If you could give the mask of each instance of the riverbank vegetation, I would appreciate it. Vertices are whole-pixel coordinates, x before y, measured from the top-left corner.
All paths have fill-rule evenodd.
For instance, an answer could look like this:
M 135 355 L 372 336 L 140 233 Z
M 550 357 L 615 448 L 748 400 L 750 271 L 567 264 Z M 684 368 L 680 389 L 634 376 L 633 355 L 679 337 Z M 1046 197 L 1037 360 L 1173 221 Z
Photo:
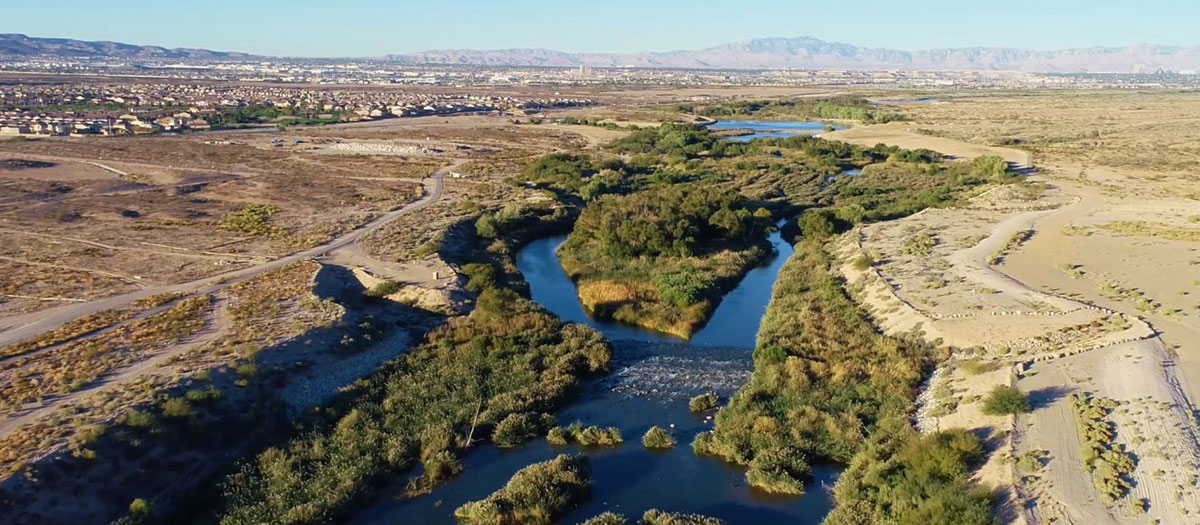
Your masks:
M 717 456 L 749 467 L 747 479 L 759 488 L 771 492 L 801 494 L 804 480 L 809 474 L 809 457 L 849 462 L 878 420 L 907 413 L 931 354 L 929 348 L 917 342 L 881 336 L 845 292 L 831 270 L 832 258 L 823 249 L 820 237 L 799 242 L 792 257 L 781 269 L 766 316 L 762 323 L 754 356 L 755 370 L 749 383 L 717 413 L 714 431 L 700 435 L 693 447 L 698 453 Z
M 516 472 L 506 485 L 483 500 L 466 503 L 454 511 L 454 516 L 461 522 L 474 525 L 548 525 L 570 510 L 577 507 L 590 496 L 591 479 L 588 457 L 581 455 L 560 455 L 552 460 L 528 466 Z
M 658 426 L 652 426 L 643 436 L 642 443 L 645 448 L 653 450 L 663 450 L 673 448 L 676 443 L 675 439 L 664 429 Z
M 344 415 L 325 425 L 319 425 L 283 447 L 268 449 L 226 481 L 227 504 L 221 523 L 310 523 L 327 521 L 345 511 L 347 504 L 364 496 L 389 476 L 419 468 L 408 489 L 418 494 L 461 470 L 457 458 L 480 439 L 496 438 L 497 425 L 516 414 L 527 414 L 539 424 L 576 389 L 584 376 L 606 370 L 610 356 L 608 346 L 598 333 L 579 325 L 565 325 L 531 302 L 506 289 L 491 288 L 480 295 L 475 310 L 467 317 L 453 319 L 430 334 L 427 342 L 385 365 L 370 378 L 359 383 L 346 395 L 344 405 L 330 410 Z M 504 431 L 500 437 L 506 441 L 513 435 L 525 433 Z M 500 428 L 519 425 L 510 421 Z
M 825 520 L 825 525 L 849 525 L 894 523 L 917 524 L 994 525 L 996 521 L 991 514 L 991 495 L 986 488 L 971 486 L 970 469 L 983 457 L 983 448 L 978 438 L 964 430 L 949 430 L 920 436 L 904 417 L 895 417 L 882 422 L 842 474 L 834 490 L 835 508 Z
M 637 521 L 637 525 L 724 525 L 723 521 L 702 515 L 666 512 L 654 509 L 644 512 L 641 519 Z M 610 512 L 605 512 L 582 523 L 581 525 L 629 525 L 629 521 L 622 515 Z
M 809 181 L 810 203 L 795 225 L 800 238 L 793 256 L 782 268 L 758 336 L 751 381 L 718 412 L 713 432 L 699 434 L 692 447 L 698 454 L 713 455 L 746 466 L 748 482 L 768 493 L 803 494 L 803 481 L 810 476 L 809 462 L 821 460 L 857 465 L 862 474 L 843 477 L 848 487 L 838 503 L 875 518 L 866 523 L 894 523 L 901 516 L 958 516 L 941 522 L 986 523 L 989 500 L 986 494 L 966 491 L 961 499 L 949 497 L 962 487 L 979 442 L 970 436 L 937 435 L 947 450 L 943 464 L 922 465 L 900 451 L 942 443 L 916 442 L 911 429 L 898 428 L 912 409 L 917 385 L 936 358 L 934 349 L 917 337 L 890 337 L 879 333 L 870 319 L 849 297 L 824 245 L 827 238 L 861 223 L 899 218 L 927 208 L 956 205 L 991 184 L 1015 183 L 1020 179 L 995 168 L 997 163 L 987 156 L 970 163 L 946 163 L 935 153 L 893 150 L 884 161 L 867 164 L 860 174 L 822 181 L 824 188 L 814 192 Z M 837 150 L 818 139 L 798 137 L 762 143 Z M 831 167 L 849 160 L 836 154 L 825 158 Z M 856 150 L 849 155 L 878 155 L 884 151 Z M 899 479 L 879 478 L 893 470 Z
M 563 446 L 573 442 L 585 447 L 615 447 L 620 445 L 623 441 L 620 430 L 614 427 L 605 427 L 591 426 L 585 427 L 581 421 L 576 421 L 565 427 L 552 427 L 547 434 L 547 440 L 551 445 Z
M 855 96 L 842 96 L 818 98 L 809 97 L 778 100 L 741 100 L 700 106 L 687 104 L 679 106 L 680 111 L 716 118 L 751 118 L 757 120 L 802 120 L 806 119 L 829 120 L 850 120 L 871 124 L 907 120 L 904 115 L 889 108 L 872 104 L 867 99 Z
M 582 212 L 571 234 L 558 251 L 563 268 L 577 285 L 580 299 L 586 309 L 595 315 L 687 338 L 703 322 L 723 293 L 732 287 L 747 270 L 769 252 L 762 244 L 767 230 L 771 227 L 770 212 L 754 210 L 735 192 L 711 186 L 686 184 L 659 187 L 626 196 L 605 196 L 596 200 Z

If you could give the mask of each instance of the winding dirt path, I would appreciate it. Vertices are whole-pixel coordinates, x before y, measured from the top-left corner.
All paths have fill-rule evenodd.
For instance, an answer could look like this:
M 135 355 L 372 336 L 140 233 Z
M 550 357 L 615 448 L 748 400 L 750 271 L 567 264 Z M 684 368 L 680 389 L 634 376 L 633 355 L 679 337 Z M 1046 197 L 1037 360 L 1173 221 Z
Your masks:
M 146 374 L 160 370 L 174 358 L 216 340 L 226 329 L 227 322 L 223 299 L 214 299 L 207 312 L 205 325 L 196 333 L 174 344 L 164 346 L 162 350 L 154 355 L 102 377 L 78 390 L 59 396 L 44 399 L 40 406 L 19 412 L 0 421 L 0 438 L 53 412 L 59 407 L 120 386 L 131 382 Z
M 211 277 L 179 284 L 143 288 L 138 291 L 82 303 L 75 303 L 31 313 L 0 319 L 0 347 L 24 340 L 53 329 L 71 320 L 104 310 L 124 307 L 135 301 L 155 295 L 165 293 L 211 294 L 228 286 L 301 260 L 322 257 L 352 244 L 371 232 L 405 215 L 423 210 L 441 198 L 444 188 L 443 177 L 467 160 L 458 160 L 440 169 L 422 181 L 426 193 L 423 197 L 400 208 L 388 212 L 373 220 L 322 245 L 264 263 Z

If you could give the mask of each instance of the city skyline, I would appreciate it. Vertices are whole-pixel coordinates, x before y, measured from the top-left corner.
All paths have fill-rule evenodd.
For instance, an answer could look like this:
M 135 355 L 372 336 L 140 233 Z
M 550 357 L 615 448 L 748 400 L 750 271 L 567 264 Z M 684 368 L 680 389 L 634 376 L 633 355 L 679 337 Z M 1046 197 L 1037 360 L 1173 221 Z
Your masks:
M 662 1 L 646 6 L 628 0 L 562 5 L 542 0 L 525 0 L 502 3 L 473 1 L 388 5 L 374 0 L 336 8 L 316 2 L 264 2 L 249 6 L 237 4 L 240 17 L 227 16 L 235 4 L 226 0 L 211 1 L 205 10 L 138 0 L 119 3 L 120 9 L 96 10 L 92 4 L 76 1 L 10 7 L 4 21 L 0 21 L 0 33 L 22 33 L 32 36 L 114 41 L 133 44 L 201 48 L 276 56 L 315 57 L 366 57 L 440 49 L 549 49 L 568 52 L 625 53 L 698 49 L 757 38 L 806 36 L 865 47 L 913 51 L 938 48 L 997 47 L 1037 50 L 1133 45 L 1145 43 L 1181 46 L 1196 45 L 1189 22 L 1200 17 L 1200 7 L 1160 1 L 1131 5 L 1112 2 L 1010 2 L 1000 6 L 964 6 L 940 0 L 907 7 L 873 0 L 835 5 L 808 2 L 790 3 L 756 0 L 732 6 L 727 3 Z M 1167 7 L 1174 15 L 1160 16 Z M 1039 16 L 1028 16 L 1036 8 Z

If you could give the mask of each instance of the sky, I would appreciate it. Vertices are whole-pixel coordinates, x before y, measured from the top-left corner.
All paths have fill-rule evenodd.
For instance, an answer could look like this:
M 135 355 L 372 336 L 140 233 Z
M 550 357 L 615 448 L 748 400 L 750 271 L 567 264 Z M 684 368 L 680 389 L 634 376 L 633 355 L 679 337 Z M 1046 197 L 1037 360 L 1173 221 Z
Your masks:
M 1114 46 L 1135 44 L 1200 45 L 1200 2 L 1193 0 L 1034 0 L 941 0 L 919 1 L 877 0 L 463 0 L 344 0 L 340 1 L 212 0 L 203 1 L 57 0 L 50 2 L 3 0 L 0 32 L 177 47 L 192 47 L 280 56 L 361 57 L 435 49 L 461 48 L 478 49 L 543 48 L 574 52 L 629 52 L 695 49 L 754 38 L 808 36 L 863 46 L 913 50 L 950 47 L 1000 46 L 1042 50 L 1099 45 Z

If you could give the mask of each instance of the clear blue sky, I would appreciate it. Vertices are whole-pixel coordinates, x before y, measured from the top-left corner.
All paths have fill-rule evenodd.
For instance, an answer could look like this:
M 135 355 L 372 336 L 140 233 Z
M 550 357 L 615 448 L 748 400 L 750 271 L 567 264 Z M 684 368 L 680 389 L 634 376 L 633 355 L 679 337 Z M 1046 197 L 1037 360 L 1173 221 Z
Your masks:
M 222 0 L 186 1 L 6 0 L 0 18 L 0 32 L 182 47 L 194 47 L 288 56 L 369 56 L 431 49 L 540 47 L 569 51 L 623 52 L 692 49 L 753 38 L 775 36 L 808 36 L 866 46 L 912 50 L 944 47 L 1003 46 L 1038 49 L 1145 43 L 1200 45 L 1200 2 L 1193 0 L 942 0 L 920 1 L 876 0 L 602 0 L 358 0 L 328 1 Z

